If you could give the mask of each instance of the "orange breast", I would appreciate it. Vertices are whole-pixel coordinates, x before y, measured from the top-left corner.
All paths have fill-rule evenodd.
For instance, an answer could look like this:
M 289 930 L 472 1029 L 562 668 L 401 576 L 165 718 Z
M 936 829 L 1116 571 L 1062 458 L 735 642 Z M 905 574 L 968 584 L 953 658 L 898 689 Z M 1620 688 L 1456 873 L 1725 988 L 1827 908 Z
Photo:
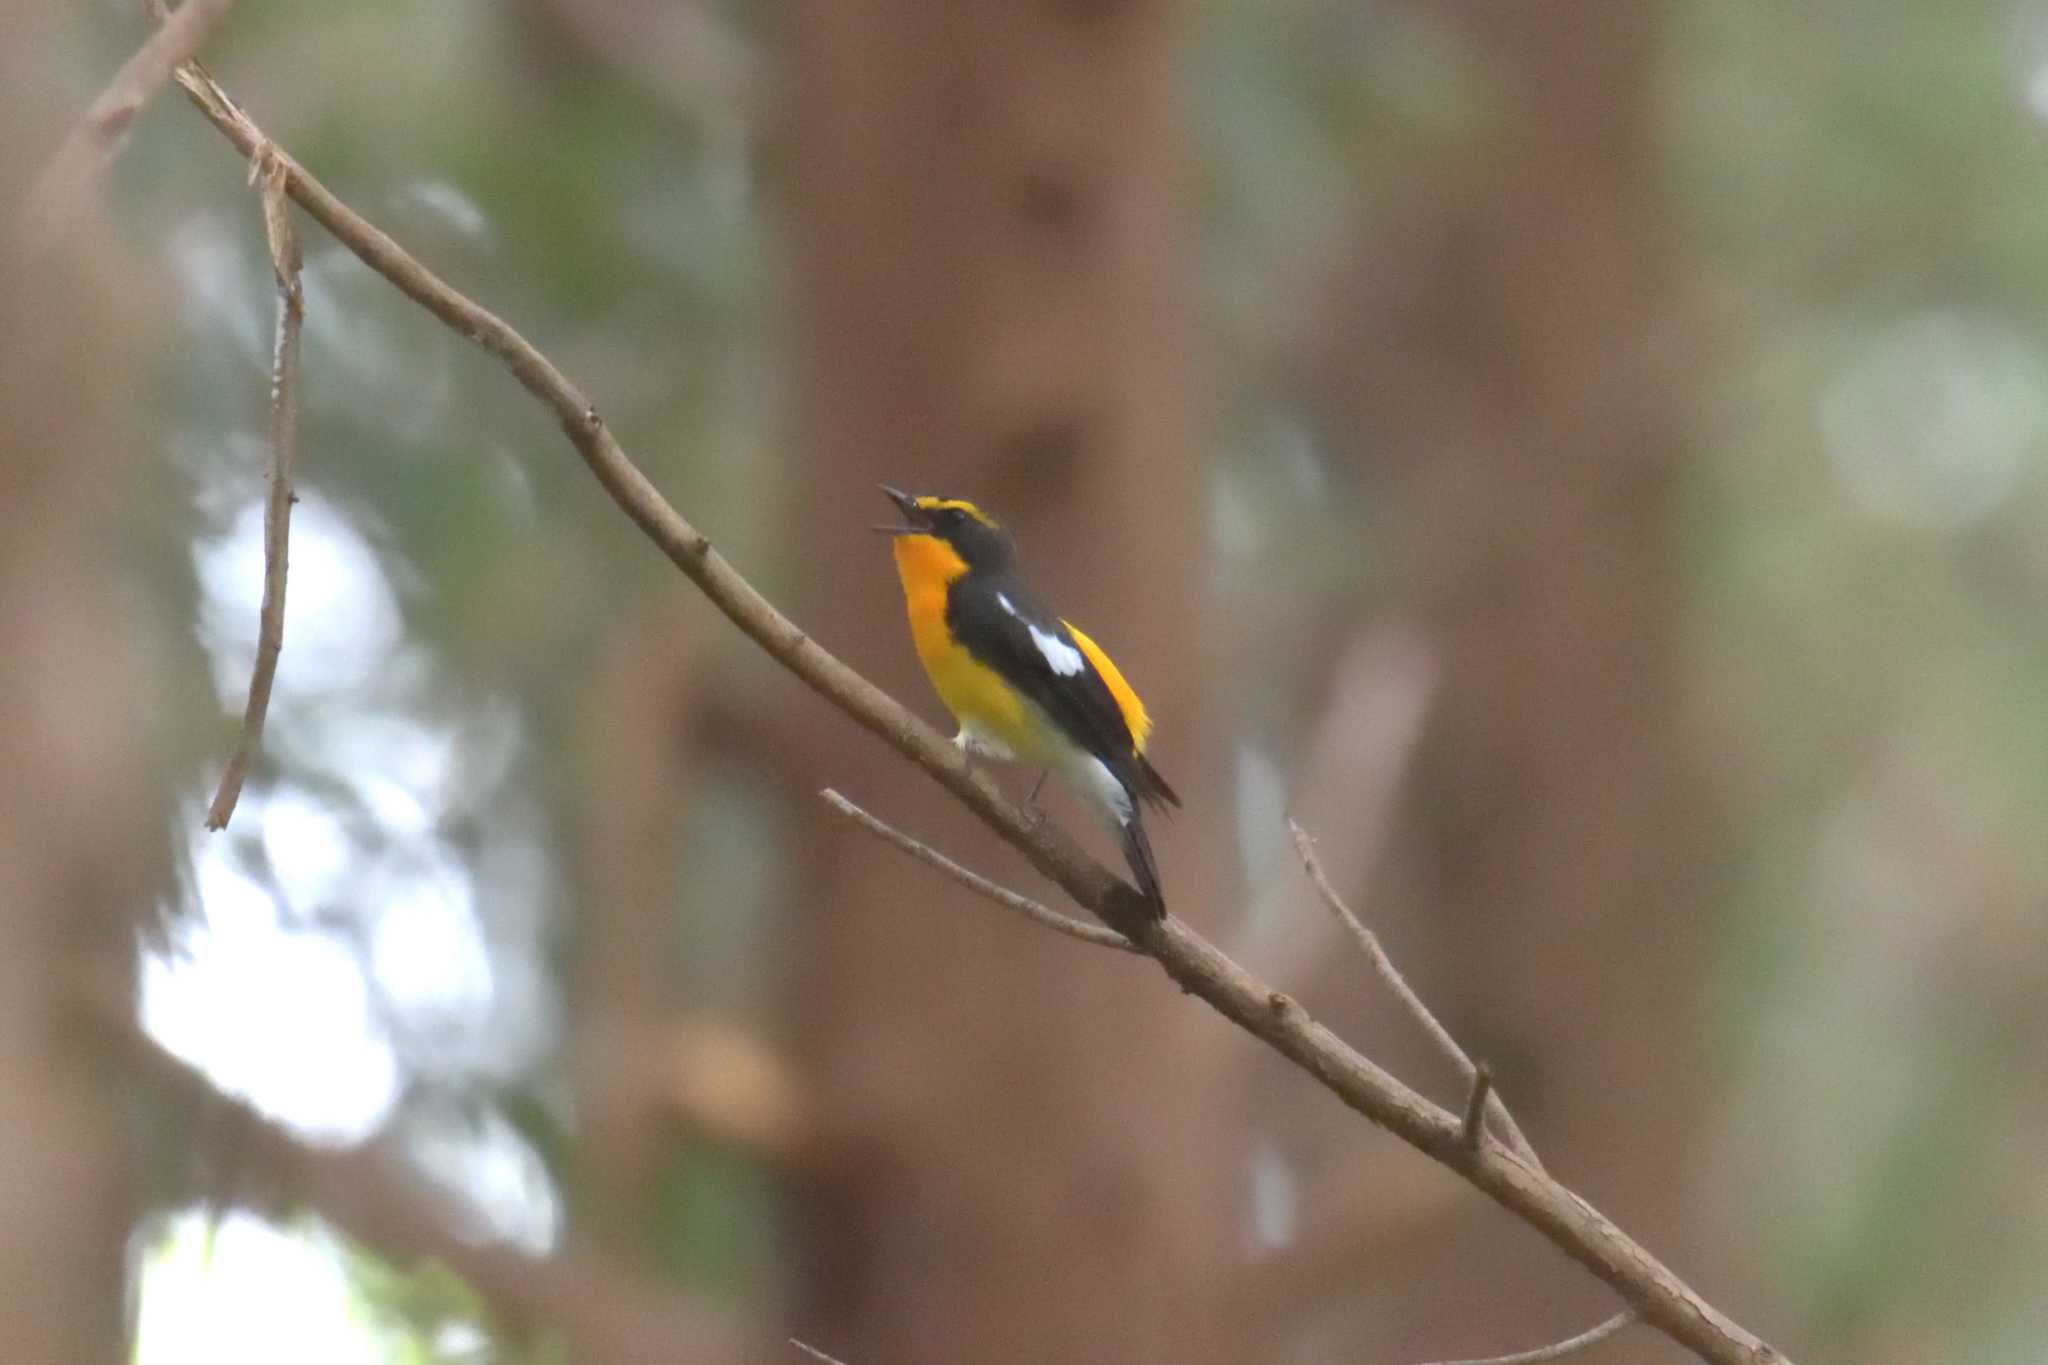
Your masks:
M 900 535 L 893 540 L 893 552 L 905 596 L 908 615 L 916 648 L 928 671 L 934 670 L 934 662 L 950 648 L 944 623 L 947 592 L 951 583 L 967 571 L 967 566 L 949 544 L 933 536 Z
M 953 641 L 944 622 L 949 586 L 968 568 L 946 542 L 930 536 L 897 536 L 893 546 L 914 642 L 919 658 L 940 698 L 961 724 L 1007 746 L 1015 756 L 1046 762 L 1057 747 L 1060 737 L 1034 717 L 1020 697 L 994 672 Z

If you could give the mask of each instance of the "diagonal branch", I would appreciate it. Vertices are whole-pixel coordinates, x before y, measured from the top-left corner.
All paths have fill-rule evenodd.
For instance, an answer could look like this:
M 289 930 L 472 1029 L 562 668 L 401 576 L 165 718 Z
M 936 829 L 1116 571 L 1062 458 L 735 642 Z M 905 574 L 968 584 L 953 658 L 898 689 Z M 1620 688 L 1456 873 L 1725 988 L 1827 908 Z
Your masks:
M 171 80 L 174 70 L 195 56 L 217 24 L 235 0 L 188 0 L 126 61 L 72 129 L 31 189 L 20 219 L 26 239 L 39 246 L 55 242 L 75 218 L 139 112 Z
M 264 525 L 264 577 L 256 651 L 240 739 L 225 768 L 204 824 L 212 831 L 226 828 L 261 740 L 282 645 L 291 509 L 296 500 L 295 473 L 299 403 L 300 342 L 304 313 L 301 273 L 302 257 L 284 190 L 285 173 L 270 143 L 260 143 L 251 165 L 251 179 L 260 180 L 265 233 L 279 299 L 273 353 L 269 455 Z
M 1131 952 L 1139 951 L 1115 932 L 1076 921 L 972 872 L 827 788 L 819 794 L 834 809 L 877 837 L 982 896 L 1054 931 L 1090 944 Z M 1470 1088 L 1460 1127 L 1460 1142 L 1469 1154 L 1476 1154 L 1484 1135 L 1484 1121 L 1490 1105 L 1500 1106 L 1488 1066 L 1473 1063 L 1409 988 L 1367 930 L 1336 899 L 1298 824 L 1290 823 L 1311 878 L 1355 934 L 1366 935 L 1380 961 L 1433 1030 L 1472 1068 Z M 1600 1342 L 1637 1319 L 1635 1311 L 1629 1308 L 1576 1335 L 1538 1348 L 1497 1357 L 1434 1363 L 1438 1365 L 1531 1365 L 1560 1360 Z M 1534 1165 L 1538 1161 L 1509 1113 L 1501 1106 L 1499 1116 L 1519 1154 Z M 792 1337 L 790 1344 L 822 1361 L 833 1359 Z
M 1713 1306 L 1581 1198 L 1503 1146 L 1470 1152 L 1461 1141 L 1461 1119 L 1424 1098 L 1337 1038 L 1288 997 L 1270 988 L 1175 918 L 1152 921 L 1145 901 L 1050 822 L 1032 820 L 1014 806 L 949 741 L 816 642 L 766 600 L 669 504 L 625 454 L 591 402 L 556 366 L 504 321 L 451 287 L 281 153 L 290 197 L 370 267 L 443 322 L 501 359 L 519 382 L 555 416 L 575 449 L 610 497 L 723 614 L 807 686 L 922 769 L 1084 907 L 1152 957 L 1175 983 L 1283 1055 L 1365 1117 L 1460 1175 L 1608 1283 L 1652 1325 L 1714 1365 L 1777 1365 L 1784 1357 Z M 216 84 L 188 65 L 178 78 L 200 109 L 246 158 L 266 139 Z
M 276 152 L 291 198 L 367 265 L 444 323 L 503 361 L 518 381 L 549 410 L 603 489 L 668 559 L 732 622 L 800 680 L 931 775 L 1085 906 L 1118 929 L 1141 935 L 1152 921 L 1147 903 L 1050 822 L 1031 822 L 949 741 L 812 639 L 756 591 L 660 493 L 626 455 L 595 407 L 558 367 L 508 324 L 440 279 L 390 237 L 356 213 L 283 152 Z M 190 62 L 176 77 L 196 105 L 246 158 L 269 140 L 214 79 Z
M 1471 1156 L 1478 1154 L 1490 1101 L 1496 1108 L 1518 1154 L 1540 1169 L 1536 1156 L 1512 1118 L 1494 1094 L 1491 1071 L 1483 1062 L 1475 1065 L 1411 989 L 1372 936 L 1336 896 L 1310 846 L 1309 838 L 1297 823 L 1289 821 L 1307 872 L 1338 917 L 1371 947 L 1368 953 L 1397 986 L 1399 992 L 1453 1055 L 1471 1069 L 1470 1087 L 1460 1126 L 1459 1142 Z M 1135 948 L 1113 932 L 1076 921 L 974 873 L 885 822 L 828 788 L 819 793 L 829 805 L 874 835 L 988 899 L 1057 932 L 1096 945 L 1136 953 Z M 1440 1363 L 1436 1365 L 1529 1365 L 1558 1360 L 1598 1343 L 1635 1320 L 1635 1311 L 1625 1309 L 1585 1331 L 1545 1346 L 1500 1357 Z M 792 1345 L 815 1355 L 814 1349 L 792 1338 Z

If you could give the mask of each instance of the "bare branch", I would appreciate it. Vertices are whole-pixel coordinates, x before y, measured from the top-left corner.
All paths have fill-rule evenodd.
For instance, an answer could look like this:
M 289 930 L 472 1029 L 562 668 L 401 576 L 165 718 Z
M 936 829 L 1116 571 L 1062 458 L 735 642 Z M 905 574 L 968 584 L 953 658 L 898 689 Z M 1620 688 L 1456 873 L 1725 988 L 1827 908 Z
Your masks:
M 815 692 L 922 769 L 1084 907 L 1154 959 L 1174 982 L 1293 1062 L 1360 1114 L 1457 1173 L 1552 1241 L 1638 1308 L 1643 1319 L 1714 1365 L 1776 1365 L 1784 1357 L 1710 1304 L 1609 1220 L 1535 1164 L 1501 1147 L 1469 1154 L 1461 1144 L 1461 1120 L 1394 1078 L 1172 916 L 1155 922 L 1146 901 L 1051 822 L 1026 817 L 945 738 L 809 637 L 761 595 L 670 505 L 625 454 L 591 403 L 557 367 L 506 323 L 451 287 L 281 153 L 290 197 L 365 263 L 446 324 L 500 358 L 522 385 L 552 413 L 600 485 L 658 548 L 744 633 Z M 178 78 L 202 111 L 246 158 L 264 141 L 262 132 L 211 82 L 188 65 Z
M 956 881 L 968 889 L 1051 930 L 1089 944 L 1134 953 L 1141 951 L 1115 931 L 1071 918 L 976 874 L 907 834 L 890 826 L 828 787 L 819 794 L 833 808 L 879 838 Z
M 1311 837 L 1292 819 L 1288 824 L 1299 859 L 1327 908 L 1349 932 L 1379 976 L 1440 1051 L 1451 1062 L 1468 1088 L 1476 1089 L 1478 1067 L 1409 984 L 1379 943 L 1376 935 L 1362 923 L 1333 888 L 1315 854 Z M 1541 1161 L 1489 1081 L 1484 1099 L 1489 1116 L 1499 1125 L 1507 1143 L 1523 1161 L 1541 1171 Z
M 1484 1135 L 1484 1122 L 1489 1098 L 1492 1093 L 1492 1078 L 1490 1070 L 1483 1062 L 1476 1066 L 1471 1083 L 1461 1130 L 1461 1142 L 1469 1151 L 1477 1152 Z
M 1313 841 L 1296 821 L 1289 820 L 1289 828 L 1304 869 L 1334 917 L 1349 931 L 1371 964 L 1445 1055 L 1466 1074 L 1468 1093 L 1460 1129 L 1460 1146 L 1474 1159 L 1481 1151 L 1488 1112 L 1494 1113 L 1518 1155 L 1540 1170 L 1542 1165 L 1515 1120 L 1494 1091 L 1492 1073 L 1486 1063 L 1475 1063 L 1412 989 L 1372 933 L 1337 894 L 1314 851 Z M 1435 1365 L 1528 1365 L 1561 1359 L 1599 1342 L 1636 1319 L 1635 1310 L 1623 1311 L 1580 1334 L 1533 1350 L 1479 1360 L 1439 1362 Z
M 1432 1362 L 1431 1365 L 1532 1365 L 1559 1360 L 1598 1343 L 1615 1334 L 1638 1318 L 1634 1310 L 1624 1310 L 1585 1331 L 1574 1336 L 1542 1347 L 1506 1355 L 1450 1361 Z
M 127 60 L 69 133 L 31 189 L 20 219 L 25 240 L 38 247 L 54 243 L 74 220 L 141 109 L 169 82 L 175 69 L 195 55 L 235 0 L 188 0 Z
M 788 1344 L 795 1348 L 809 1357 L 826 1365 L 845 1365 L 845 1363 L 795 1337 L 788 1338 Z
M 264 524 L 264 580 L 256 651 L 240 739 L 224 770 L 205 822 L 208 830 L 222 830 L 230 820 L 261 739 L 281 651 L 284 622 L 291 508 L 296 500 L 295 475 L 299 401 L 300 341 L 304 314 L 301 274 L 302 258 L 285 193 L 285 167 L 268 141 L 259 143 L 251 164 L 251 180 L 260 182 L 265 233 L 278 295 L 271 388 L 270 457 Z

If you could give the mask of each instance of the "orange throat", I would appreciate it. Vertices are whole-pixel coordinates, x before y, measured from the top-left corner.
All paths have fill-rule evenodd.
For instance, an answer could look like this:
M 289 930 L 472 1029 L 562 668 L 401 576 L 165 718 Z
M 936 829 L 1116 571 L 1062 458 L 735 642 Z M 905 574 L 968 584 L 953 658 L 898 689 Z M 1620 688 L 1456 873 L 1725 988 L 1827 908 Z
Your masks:
M 893 548 L 916 648 L 928 667 L 949 648 L 944 622 L 949 585 L 967 571 L 967 565 L 946 541 L 927 535 L 899 535 L 894 539 Z

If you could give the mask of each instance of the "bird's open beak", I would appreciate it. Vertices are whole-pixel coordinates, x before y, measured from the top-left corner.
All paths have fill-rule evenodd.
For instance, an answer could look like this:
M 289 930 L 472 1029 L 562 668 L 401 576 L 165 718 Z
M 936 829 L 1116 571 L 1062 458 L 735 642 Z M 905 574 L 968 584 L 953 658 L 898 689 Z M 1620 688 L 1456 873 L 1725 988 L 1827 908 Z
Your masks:
M 876 525 L 870 528 L 879 533 L 894 535 L 910 535 L 921 534 L 928 528 L 923 524 L 928 520 L 925 513 L 917 505 L 915 497 L 885 484 L 877 486 L 903 512 L 904 522 L 899 524 Z

